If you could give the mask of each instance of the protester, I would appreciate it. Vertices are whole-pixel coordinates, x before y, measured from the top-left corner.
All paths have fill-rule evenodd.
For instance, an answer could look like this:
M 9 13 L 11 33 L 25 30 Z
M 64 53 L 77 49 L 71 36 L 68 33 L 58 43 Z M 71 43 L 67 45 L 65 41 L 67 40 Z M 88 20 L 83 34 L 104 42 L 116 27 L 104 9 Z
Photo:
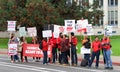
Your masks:
M 62 35 L 63 37 L 62 33 L 60 33 L 58 38 L 57 39 L 58 49 L 58 53 L 59 57 L 58 55 L 59 64 L 63 63 L 62 62 L 62 58 L 60 48 L 61 48 L 60 44 L 61 40 Z
M 93 62 L 95 57 L 96 57 L 96 63 L 95 67 L 98 68 L 99 66 L 99 59 L 101 47 L 101 43 L 98 37 L 99 36 L 96 36 L 94 42 L 92 42 L 92 54 L 89 66 L 90 68 Z
M 43 64 L 48 64 L 47 60 L 48 56 L 47 52 L 48 50 L 48 45 L 47 38 L 45 38 L 42 40 L 43 48 L 42 47 L 43 55 Z
M 17 38 L 17 36 L 16 38 L 14 33 L 12 33 L 8 43 L 11 44 L 18 44 L 19 42 Z M 20 61 L 19 60 L 18 54 L 14 55 L 11 55 L 11 61 L 13 64 L 14 60 L 16 62 Z
M 60 44 L 61 48 L 62 60 L 63 62 L 62 63 L 63 65 L 67 65 L 68 64 L 67 51 L 69 48 L 68 46 L 69 40 L 67 41 L 66 37 L 63 35 L 62 37 L 61 35 L 61 40 Z
M 58 47 L 57 43 L 57 39 L 53 37 L 52 36 L 49 40 L 49 41 L 52 46 L 52 63 L 55 63 L 56 62 L 57 52 L 57 47 Z
M 37 37 L 33 36 L 32 39 L 32 44 L 38 44 L 38 40 Z M 39 59 L 39 57 L 33 57 L 33 62 L 39 62 L 40 57 Z M 36 58 L 36 60 L 34 59 Z
M 77 66 L 77 61 L 78 63 L 77 57 L 77 53 L 76 49 L 77 51 L 76 46 L 78 42 L 77 38 L 75 37 L 73 31 L 71 34 L 71 42 L 70 40 L 71 48 L 71 56 L 72 64 L 73 66 Z
M 23 55 L 23 45 L 26 44 L 27 44 L 27 39 L 26 41 L 25 37 L 22 36 L 20 39 L 19 45 L 22 47 L 20 47 L 21 49 L 21 61 L 24 62 Z M 28 56 L 24 56 L 26 62 L 28 62 L 27 57 Z
M 105 36 L 104 35 L 102 42 L 101 42 L 103 50 L 103 54 L 105 59 L 106 64 L 105 65 L 105 69 L 113 69 L 111 57 L 111 46 L 109 37 Z
M 86 42 L 83 43 L 83 45 L 86 49 L 90 49 L 91 47 L 90 39 L 88 38 L 86 38 Z M 85 55 L 84 53 L 84 59 L 88 61 L 88 65 L 87 63 L 88 66 L 90 62 L 90 53 L 86 53 Z

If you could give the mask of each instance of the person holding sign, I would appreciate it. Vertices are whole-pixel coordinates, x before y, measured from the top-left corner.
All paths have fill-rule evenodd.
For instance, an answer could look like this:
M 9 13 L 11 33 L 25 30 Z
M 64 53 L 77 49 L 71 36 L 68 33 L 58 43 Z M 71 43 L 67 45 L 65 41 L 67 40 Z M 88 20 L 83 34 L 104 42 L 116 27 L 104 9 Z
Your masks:
M 91 46 L 90 39 L 88 38 L 86 38 L 86 40 L 83 44 L 84 48 L 88 50 L 92 47 Z M 85 53 L 84 55 L 84 59 L 88 61 L 87 65 L 89 65 L 90 61 L 90 53 Z
M 48 45 L 47 38 L 45 38 L 42 40 L 43 48 L 42 47 L 43 55 L 43 64 L 48 64 L 47 60 L 48 56 L 47 52 L 48 50 Z
M 78 63 L 77 56 L 77 51 L 76 46 L 78 42 L 78 39 L 75 37 L 73 31 L 71 34 L 71 43 L 70 41 L 71 49 L 71 56 L 72 64 L 73 66 L 77 66 L 77 61 Z
M 95 57 L 96 57 L 96 66 L 94 67 L 98 68 L 99 64 L 99 59 L 101 47 L 101 43 L 98 37 L 97 35 L 95 38 L 95 40 L 92 44 L 92 54 L 89 66 L 90 68 L 93 62 Z
M 12 33 L 10 39 L 8 43 L 11 44 L 18 44 L 18 42 L 19 42 L 17 38 L 16 38 L 14 33 Z M 18 62 L 19 58 L 17 54 L 17 50 L 16 48 L 13 55 L 11 55 L 11 62 L 15 62 L 14 61 Z
M 111 48 L 110 39 L 106 36 L 104 36 L 102 42 L 101 42 L 103 50 L 103 55 L 105 59 L 106 64 L 105 65 L 105 69 L 113 69 L 111 57 Z

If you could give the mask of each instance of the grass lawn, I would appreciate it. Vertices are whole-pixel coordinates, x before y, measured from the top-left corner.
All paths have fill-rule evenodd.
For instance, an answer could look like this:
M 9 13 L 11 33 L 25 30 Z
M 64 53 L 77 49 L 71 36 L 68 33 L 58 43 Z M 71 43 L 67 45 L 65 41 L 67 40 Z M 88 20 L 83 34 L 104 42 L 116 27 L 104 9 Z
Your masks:
M 110 36 L 112 47 L 112 55 L 116 56 L 120 56 L 120 47 L 119 49 L 120 45 L 120 36 L 112 36 L 111 38 Z M 0 38 L 0 48 L 4 48 L 2 49 L 7 48 L 8 38 Z M 78 36 L 78 42 L 79 40 L 77 47 L 78 47 L 78 51 L 77 49 L 78 53 L 80 53 L 81 44 L 80 40 L 80 36 Z M 31 38 L 27 38 L 28 43 L 32 42 L 31 41 Z M 95 37 L 92 37 L 92 41 L 94 38 Z M 101 35 L 100 38 L 102 37 Z

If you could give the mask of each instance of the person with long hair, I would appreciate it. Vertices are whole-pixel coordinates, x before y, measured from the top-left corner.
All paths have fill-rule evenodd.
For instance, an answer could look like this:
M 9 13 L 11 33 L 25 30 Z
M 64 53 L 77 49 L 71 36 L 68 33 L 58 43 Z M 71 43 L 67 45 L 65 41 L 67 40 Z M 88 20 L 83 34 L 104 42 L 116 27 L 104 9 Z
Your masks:
M 106 64 L 105 65 L 105 69 L 113 69 L 111 57 L 111 46 L 109 37 L 105 36 L 104 36 L 101 43 L 102 45 L 103 51 L 103 55 L 105 59 Z
M 25 37 L 22 36 L 20 39 L 19 45 L 21 45 L 21 61 L 24 62 L 23 55 L 23 45 L 28 43 L 27 42 L 25 38 Z M 26 62 L 28 62 L 27 57 L 26 55 L 25 57 L 24 57 Z

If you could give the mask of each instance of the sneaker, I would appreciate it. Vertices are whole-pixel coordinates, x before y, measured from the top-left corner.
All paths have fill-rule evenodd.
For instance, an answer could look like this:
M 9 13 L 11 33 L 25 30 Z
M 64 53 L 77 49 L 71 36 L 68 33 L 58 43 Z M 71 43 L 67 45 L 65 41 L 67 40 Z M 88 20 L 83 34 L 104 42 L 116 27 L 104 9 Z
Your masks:
M 94 67 L 97 69 L 98 69 L 98 66 Z
M 113 70 L 113 67 L 109 67 L 109 69 Z
M 12 61 L 11 59 L 11 63 L 14 63 L 13 59 Z
M 105 67 L 105 69 L 109 69 L 109 67 Z

